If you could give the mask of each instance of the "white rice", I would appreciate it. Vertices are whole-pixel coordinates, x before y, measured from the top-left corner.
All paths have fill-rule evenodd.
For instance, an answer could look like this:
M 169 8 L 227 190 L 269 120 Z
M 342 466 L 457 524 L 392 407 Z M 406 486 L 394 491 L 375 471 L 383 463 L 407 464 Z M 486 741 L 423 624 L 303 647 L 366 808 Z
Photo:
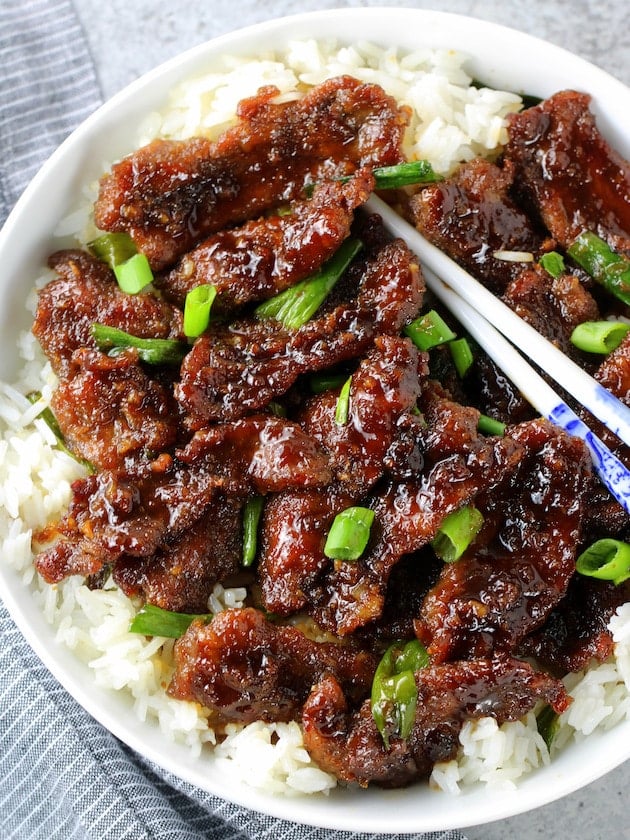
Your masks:
M 55 586 L 46 586 L 33 571 L 32 532 L 62 515 L 71 499 L 70 483 L 83 474 L 80 465 L 55 447 L 55 438 L 37 414 L 49 401 L 57 381 L 31 333 L 19 336 L 18 349 L 23 365 L 14 385 L 0 384 L 0 561 L 18 572 L 55 633 L 55 642 L 67 646 L 83 662 L 99 686 L 130 693 L 139 721 L 156 720 L 167 737 L 189 745 L 193 756 L 212 748 L 217 762 L 246 783 L 274 794 L 326 793 L 337 784 L 334 778 L 316 767 L 305 750 L 298 724 L 228 726 L 227 738 L 218 744 L 202 707 L 169 698 L 165 689 L 173 670 L 172 639 L 149 639 L 127 631 L 136 606 L 109 582 L 103 590 L 91 591 L 76 577 Z M 452 51 L 419 51 L 405 55 L 364 43 L 346 47 L 309 41 L 290 43 L 284 55 L 264 55 L 253 61 L 226 57 L 224 66 L 177 88 L 166 113 L 151 113 L 142 124 L 137 146 L 155 137 L 182 138 L 202 132 L 214 138 L 232 121 L 236 103 L 243 97 L 253 95 L 261 84 L 275 84 L 284 100 L 300 96 L 306 88 L 332 76 L 345 73 L 378 84 L 412 109 L 412 120 L 404 142 L 409 159 L 429 158 L 437 172 L 448 174 L 461 162 L 479 155 L 493 157 L 505 140 L 505 115 L 520 108 L 520 99 L 511 93 L 473 88 L 464 67 L 465 57 Z M 436 765 L 430 784 L 454 795 L 466 786 L 482 782 L 494 788 L 513 788 L 520 777 L 550 761 L 548 749 L 537 731 L 534 712 L 521 721 L 499 727 L 491 717 L 465 724 L 458 759 Z M 605 729 L 630 716 L 630 605 L 624 605 L 610 623 L 616 645 L 610 661 L 566 679 L 574 702 L 563 716 L 554 749 L 559 749 L 571 739 L 587 737 L 595 728 Z M 90 212 L 95 186 L 87 184 L 80 205 L 58 226 L 57 236 L 74 235 L 80 244 L 95 235 Z M 246 591 L 215 586 L 207 607 L 213 612 L 242 605 Z M 43 399 L 34 406 L 24 395 L 41 390 Z M 36 296 L 32 292 L 26 304 L 34 312 Z M 34 283 L 37 288 L 51 278 L 46 273 Z

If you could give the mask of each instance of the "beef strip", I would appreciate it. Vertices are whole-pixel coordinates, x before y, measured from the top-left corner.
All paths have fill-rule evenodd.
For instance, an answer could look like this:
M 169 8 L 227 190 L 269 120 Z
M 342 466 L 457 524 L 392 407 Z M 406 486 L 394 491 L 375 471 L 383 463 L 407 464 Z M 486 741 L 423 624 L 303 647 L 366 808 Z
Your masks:
M 618 607 L 630 600 L 630 583 L 626 582 L 618 586 L 606 581 L 601 581 L 576 574 L 571 580 L 566 594 L 549 615 L 543 627 L 523 640 L 520 646 L 520 655 L 533 657 L 545 667 L 563 675 L 569 672 L 576 672 L 588 667 L 592 659 L 603 661 L 613 652 L 613 639 L 608 627 L 609 622 Z
M 496 258 L 494 254 L 499 251 L 513 251 L 538 252 L 541 247 L 543 238 L 530 219 L 510 198 L 509 193 L 513 177 L 513 168 L 508 164 L 502 168 L 482 159 L 475 159 L 462 165 L 455 175 L 443 181 L 425 187 L 410 199 L 407 212 L 414 225 L 434 244 L 450 256 L 494 292 L 501 292 L 520 270 L 521 264 Z
M 301 374 L 326 369 L 342 362 L 360 358 L 372 345 L 376 336 L 383 333 L 397 334 L 405 322 L 414 316 L 422 300 L 424 283 L 417 261 L 399 239 L 387 244 L 362 263 L 361 283 L 355 298 L 341 303 L 295 330 L 286 329 L 274 320 L 241 319 L 228 326 L 215 326 L 199 339 L 182 364 L 180 381 L 175 389 L 175 396 L 186 413 L 188 427 L 194 431 L 219 419 L 235 419 L 260 408 L 289 389 Z
M 380 336 L 374 346 L 352 376 L 348 422 L 339 425 L 334 418 L 339 389 L 326 392 L 309 400 L 299 419 L 305 431 L 330 454 L 334 482 L 323 489 L 280 494 L 266 508 L 262 531 L 259 575 L 264 605 L 269 610 L 286 616 L 307 605 L 309 587 L 329 562 L 323 551 L 327 533 L 336 514 L 360 500 L 383 473 L 383 461 L 396 430 L 398 417 L 413 407 L 420 393 L 421 379 L 425 372 L 424 361 L 408 339 Z
M 242 500 L 229 498 L 217 493 L 213 501 L 191 527 L 164 542 L 155 553 L 147 557 L 120 556 L 114 563 L 113 572 L 114 581 L 127 596 L 140 598 L 164 609 L 187 613 L 205 613 L 208 608 L 208 598 L 215 583 L 222 581 L 239 571 L 242 555 Z
M 174 269 L 156 281 L 167 297 L 183 307 L 186 294 L 197 285 L 212 284 L 219 295 L 213 305 L 213 311 L 229 311 L 249 302 L 267 299 L 310 275 L 332 256 L 349 234 L 354 210 L 366 201 L 373 188 L 374 180 L 369 171 L 363 171 L 346 183 L 326 182 L 316 187 L 312 199 L 294 203 L 285 214 L 265 217 L 236 228 L 219 231 L 186 254 Z
M 422 447 L 424 463 L 420 477 L 410 481 L 391 482 L 368 502 L 375 513 L 369 544 L 363 556 L 354 562 L 338 562 L 313 588 L 310 594 L 311 612 L 320 625 L 341 635 L 346 635 L 379 618 L 382 612 L 388 580 L 394 566 L 405 555 L 419 550 L 432 540 L 445 516 L 471 501 L 480 493 L 497 488 L 516 468 L 522 456 L 522 446 L 510 437 L 490 439 L 476 433 L 478 412 L 458 405 L 442 395 L 436 385 L 424 389 L 420 403 L 428 420 Z
M 219 493 L 228 491 L 243 500 L 251 494 L 326 483 L 330 476 L 325 453 L 293 423 L 278 418 L 254 416 L 235 425 L 223 424 L 195 438 L 174 458 L 164 453 L 154 461 L 137 463 L 124 470 L 106 470 L 73 483 L 73 499 L 65 518 L 43 529 L 35 538 L 41 544 L 57 540 L 36 557 L 36 567 L 46 582 L 56 582 L 71 574 L 91 575 L 124 555 L 147 558 L 161 551 L 171 554 L 176 540 L 185 539 L 185 531 L 194 526 Z M 235 458 L 239 443 L 242 449 Z
M 598 129 L 594 115 L 590 110 L 590 95 L 568 90 L 555 94 L 537 106 L 508 116 L 508 142 L 505 155 L 515 166 L 515 184 L 522 200 L 538 214 L 553 237 L 565 248 L 583 229 L 589 229 L 606 239 L 612 247 L 630 251 L 630 165 L 607 142 Z
M 274 625 L 254 608 L 227 610 L 216 615 L 210 624 L 194 622 L 175 646 L 176 669 L 168 690 L 171 696 L 200 703 L 206 707 L 221 721 L 285 721 L 299 719 L 301 708 L 313 685 L 325 674 L 333 674 L 353 702 L 359 702 L 369 691 L 377 660 L 371 652 L 329 642 L 317 642 L 308 638 L 296 627 Z
M 606 357 L 594 374 L 595 378 L 606 388 L 623 402 L 630 407 L 630 333 L 628 333 L 619 346 Z
M 60 275 L 40 290 L 36 317 L 32 330 L 57 374 L 64 375 L 71 364 L 74 351 L 81 348 L 97 348 L 92 334 L 91 327 L 95 322 L 119 329 L 142 338 L 183 338 L 182 313 L 170 304 L 149 293 L 129 295 L 121 291 L 117 284 L 113 273 L 106 264 L 79 250 L 67 250 L 54 253 L 49 259 L 49 265 Z
M 415 720 L 411 733 L 405 741 L 392 735 L 387 749 L 372 717 L 369 699 L 355 712 L 345 696 L 342 688 L 331 674 L 315 685 L 304 706 L 302 716 L 305 746 L 318 766 L 345 782 L 358 784 L 364 787 L 375 784 L 386 787 L 402 787 L 429 775 L 435 762 L 453 759 L 459 747 L 459 733 L 466 720 L 492 716 L 500 723 L 521 718 L 542 699 L 560 713 L 569 705 L 569 699 L 562 684 L 546 674 L 536 672 L 527 664 L 511 658 L 495 658 L 430 666 L 415 673 L 418 696 Z
M 101 469 L 114 469 L 123 467 L 128 458 L 145 457 L 168 449 L 177 442 L 179 434 L 179 416 L 178 407 L 169 388 L 149 376 L 138 362 L 137 351 L 130 349 L 114 357 L 86 348 L 74 351 L 66 378 L 62 378 L 51 400 L 51 406 L 67 444 L 71 450 Z
M 241 102 L 237 108 L 238 122 L 215 142 L 202 137 L 181 141 L 156 140 L 117 163 L 101 181 L 99 195 L 95 205 L 95 222 L 103 230 L 128 231 L 156 271 L 171 264 L 202 238 L 224 228 L 259 216 L 266 210 L 300 196 L 306 183 L 351 173 L 356 167 L 390 165 L 401 161 L 401 140 L 409 116 L 380 87 L 345 76 L 325 81 L 297 101 L 274 103 L 279 91 L 274 87 L 261 88 L 256 96 Z
M 580 540 L 585 490 L 590 476 L 587 450 L 582 442 L 553 427 L 545 421 L 538 420 L 513 428 L 509 433 L 527 454 L 500 494 L 490 494 L 476 502 L 485 517 L 487 530 L 457 562 L 445 566 L 438 582 L 426 597 L 416 630 L 435 662 L 457 659 L 486 657 L 497 651 L 514 651 L 524 637 L 543 624 L 550 611 L 561 599 L 575 570 L 576 548 Z

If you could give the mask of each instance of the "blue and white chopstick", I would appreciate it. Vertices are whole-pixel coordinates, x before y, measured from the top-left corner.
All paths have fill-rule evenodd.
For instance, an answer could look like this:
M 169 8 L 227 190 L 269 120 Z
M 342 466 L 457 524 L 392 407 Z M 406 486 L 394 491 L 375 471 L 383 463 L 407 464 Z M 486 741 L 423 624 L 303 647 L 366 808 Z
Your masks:
M 429 268 L 437 277 L 448 278 L 448 286 L 455 291 L 491 324 L 559 384 L 614 434 L 630 447 L 630 409 L 521 318 L 460 266 L 431 243 L 376 195 L 372 195 L 367 203 L 367 209 L 380 215 L 390 231 L 405 240 L 411 249 L 421 259 L 423 270 Z M 434 291 L 430 282 L 427 277 L 427 285 Z
M 572 435 L 583 440 L 589 450 L 595 468 L 602 482 L 627 512 L 630 513 L 630 470 L 621 462 L 527 362 L 507 339 L 466 300 L 450 286 L 451 274 L 447 285 L 423 261 L 423 271 L 427 285 L 506 375 L 519 389 L 523 395 L 540 414 Z M 386 205 L 373 195 L 368 202 L 368 208 L 381 216 L 387 228 L 393 233 L 406 240 L 411 249 L 420 256 L 416 243 L 415 230 Z M 585 406 L 595 414 L 590 404 Z

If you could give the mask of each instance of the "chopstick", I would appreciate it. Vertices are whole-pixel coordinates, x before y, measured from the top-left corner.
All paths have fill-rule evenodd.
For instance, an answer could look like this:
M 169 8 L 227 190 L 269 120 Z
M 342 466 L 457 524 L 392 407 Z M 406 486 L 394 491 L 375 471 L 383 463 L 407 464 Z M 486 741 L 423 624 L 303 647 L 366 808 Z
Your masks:
M 423 272 L 427 285 L 506 375 L 519 389 L 523 395 L 540 414 L 572 435 L 584 441 L 590 453 L 594 467 L 602 482 L 626 512 L 630 513 L 630 471 L 605 445 L 516 350 L 512 344 L 475 308 L 448 284 L 439 278 L 431 268 L 423 263 Z M 418 233 L 377 197 L 373 196 L 368 200 L 368 209 L 378 213 L 389 230 L 404 239 L 414 252 L 418 252 L 415 236 L 408 236 L 408 231 Z
M 448 278 L 448 286 L 454 290 L 491 324 L 532 360 L 614 434 L 630 446 L 630 409 L 570 359 L 557 347 L 545 338 L 454 261 L 430 242 L 418 231 L 377 196 L 372 194 L 366 205 L 369 211 L 379 214 L 390 231 L 406 241 L 410 248 L 420 259 L 424 269 L 428 268 L 435 275 Z M 430 280 L 427 276 L 427 285 L 434 291 Z

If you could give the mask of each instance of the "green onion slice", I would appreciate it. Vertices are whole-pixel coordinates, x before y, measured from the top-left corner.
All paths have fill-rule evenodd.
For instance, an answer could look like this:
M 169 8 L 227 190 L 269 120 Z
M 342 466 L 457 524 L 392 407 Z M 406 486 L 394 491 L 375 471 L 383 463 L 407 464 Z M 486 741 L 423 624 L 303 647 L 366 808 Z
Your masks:
M 406 326 L 403 331 L 413 342 L 419 349 L 424 351 L 448 342 L 454 340 L 456 337 L 455 333 L 451 330 L 438 313 L 434 309 L 416 319 Z
M 309 384 L 311 391 L 315 394 L 317 394 L 340 387 L 347 381 L 347 375 L 342 373 L 338 374 L 325 372 L 318 374 L 313 374 L 309 379 Z
M 183 329 L 185 335 L 189 338 L 196 338 L 202 334 L 207 328 L 209 323 L 211 308 L 217 293 L 216 288 L 212 285 L 208 284 L 204 284 L 196 287 L 187 293 L 184 306 Z
M 546 744 L 549 750 L 559 730 L 559 716 L 548 704 L 540 711 L 536 717 L 537 730 L 542 737 Z
M 92 334 L 99 348 L 104 351 L 115 351 L 131 347 L 137 349 L 139 358 L 143 361 L 150 364 L 178 364 L 190 349 L 186 344 L 177 340 L 150 338 L 145 339 L 134 336 L 116 328 L 101 324 L 92 323 Z
M 264 302 L 254 310 L 257 318 L 274 318 L 290 329 L 297 329 L 307 322 L 317 311 L 351 262 L 362 247 L 361 241 L 355 238 L 348 238 L 333 256 L 316 272 L 311 276 Z
M 213 618 L 213 614 L 188 614 L 169 611 L 151 604 L 145 604 L 138 612 L 130 624 L 129 631 L 149 636 L 157 636 L 173 638 L 177 638 L 183 635 L 194 620 L 199 619 L 209 621 Z
M 622 322 L 614 321 L 597 321 L 595 322 L 585 322 L 576 326 L 571 335 L 570 340 L 578 349 L 591 353 L 608 354 L 619 346 L 630 329 L 630 325 Z
M 333 560 L 354 561 L 361 557 L 369 541 L 370 531 L 374 518 L 374 511 L 368 508 L 356 506 L 347 508 L 336 516 L 329 531 L 324 548 L 324 555 Z
M 400 164 L 374 168 L 375 189 L 395 189 L 410 185 L 421 183 L 430 183 L 442 180 L 442 176 L 436 174 L 431 163 L 427 159 L 405 162 Z
M 578 556 L 576 563 L 576 570 L 580 574 L 602 580 L 611 581 L 617 585 L 630 578 L 630 544 L 611 538 L 605 538 L 597 541 Z
M 78 463 L 82 465 L 90 474 L 95 474 L 97 471 L 96 467 L 89 461 L 76 455 L 66 444 L 64 435 L 54 414 L 50 408 L 46 406 L 40 412 L 38 416 L 45 422 L 52 432 L 56 439 L 58 448 Z M 27 399 L 33 404 L 37 403 L 42 397 L 41 392 L 37 391 L 27 394 Z
M 464 377 L 470 368 L 473 362 L 473 354 L 469 344 L 466 338 L 461 338 L 449 342 L 448 345 L 455 367 L 460 378 Z
M 426 649 L 417 639 L 409 642 L 395 642 L 386 650 L 377 667 L 373 680 L 371 692 L 371 710 L 374 721 L 387 749 L 389 749 L 389 738 L 395 736 L 405 740 L 412 731 L 417 705 L 417 688 L 414 675 L 416 671 L 428 666 L 430 661 Z
M 591 231 L 582 231 L 567 249 L 567 253 L 598 283 L 608 291 L 626 304 L 630 304 L 630 259 L 612 250 L 606 242 Z
M 563 256 L 555 251 L 551 251 L 542 255 L 539 260 L 539 264 L 554 278 L 561 276 L 565 270 L 565 265 Z
M 506 424 L 489 416 L 484 414 L 480 414 L 477 425 L 477 429 L 481 434 L 490 435 L 502 436 L 505 434 Z
M 137 253 L 138 249 L 130 235 L 124 232 L 112 232 L 101 235 L 87 244 L 88 250 L 98 259 L 108 264 L 111 269 L 120 264 L 125 262 Z
M 126 261 L 114 266 L 113 270 L 121 290 L 128 294 L 137 294 L 153 281 L 153 275 L 147 257 L 141 253 L 137 253 Z
M 345 425 L 348 421 L 350 405 L 350 393 L 352 376 L 350 376 L 345 381 L 341 389 L 337 402 L 335 410 L 335 421 L 337 425 Z
M 251 566 L 256 556 L 258 536 L 258 527 L 264 504 L 264 496 L 256 496 L 248 499 L 245 504 L 243 514 L 243 545 L 242 564 L 245 568 Z
M 456 562 L 461 557 L 481 529 L 484 520 L 481 511 L 470 505 L 459 509 L 448 515 L 444 520 L 431 544 L 437 556 L 446 563 Z

